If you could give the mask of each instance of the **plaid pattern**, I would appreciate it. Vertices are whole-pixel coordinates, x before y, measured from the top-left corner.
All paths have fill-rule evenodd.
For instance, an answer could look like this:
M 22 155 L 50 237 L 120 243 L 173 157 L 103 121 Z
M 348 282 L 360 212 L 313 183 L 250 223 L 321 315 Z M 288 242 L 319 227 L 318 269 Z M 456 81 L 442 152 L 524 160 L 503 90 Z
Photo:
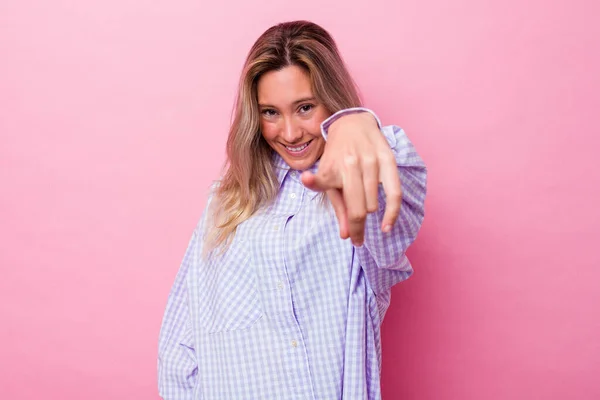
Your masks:
M 302 185 L 299 172 L 291 170 L 278 155 L 273 158 L 281 186 L 276 202 L 240 225 L 231 246 L 225 254 L 205 260 L 201 258 L 204 221 L 200 221 L 192 237 L 169 297 L 160 333 L 158 367 L 160 395 L 165 399 L 235 400 L 240 399 L 314 399 L 381 399 L 380 378 L 381 356 L 380 325 L 390 302 L 390 290 L 393 285 L 408 278 L 412 273 L 412 268 L 404 253 L 416 237 L 424 215 L 423 206 L 426 189 L 426 172 L 424 164 L 401 128 L 391 126 L 381 128 L 396 156 L 403 188 L 403 203 L 400 217 L 390 233 L 382 233 L 380 227 L 385 203 L 384 193 L 380 192 L 381 210 L 368 216 L 364 246 L 354 247 L 349 240 L 340 240 L 337 221 L 331 207 L 322 204 L 318 195 Z

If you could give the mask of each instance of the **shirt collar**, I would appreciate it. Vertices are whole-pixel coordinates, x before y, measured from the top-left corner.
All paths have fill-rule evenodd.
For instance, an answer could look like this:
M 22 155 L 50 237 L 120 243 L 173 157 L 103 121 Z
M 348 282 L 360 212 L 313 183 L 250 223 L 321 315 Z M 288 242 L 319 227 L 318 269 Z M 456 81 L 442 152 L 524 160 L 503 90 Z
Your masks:
M 280 187 L 283 182 L 283 181 L 290 170 L 290 167 L 284 160 L 277 152 L 273 151 L 273 164 L 279 183 Z
M 291 169 L 290 167 L 284 160 L 277 152 L 273 151 L 273 166 L 278 179 L 279 185 L 281 188 L 281 185 Z M 313 173 L 313 174 L 317 172 L 320 160 L 317 160 L 308 170 Z M 311 198 L 315 196 L 319 193 L 306 188 L 308 191 Z M 304 171 L 299 171 L 300 174 Z

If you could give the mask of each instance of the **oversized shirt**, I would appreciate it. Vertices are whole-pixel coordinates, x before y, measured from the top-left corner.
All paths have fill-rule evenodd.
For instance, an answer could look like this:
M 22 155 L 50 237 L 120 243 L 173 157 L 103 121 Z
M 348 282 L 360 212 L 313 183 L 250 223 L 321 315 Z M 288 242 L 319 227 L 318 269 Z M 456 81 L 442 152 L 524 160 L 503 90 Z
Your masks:
M 278 154 L 274 155 L 273 164 L 281 186 L 275 201 L 238 226 L 229 248 L 220 256 L 204 258 L 202 248 L 206 230 L 206 212 L 194 231 L 170 294 L 160 333 L 158 368 L 160 394 L 164 399 L 243 400 L 270 399 L 279 400 L 380 399 L 381 340 L 380 326 L 390 302 L 391 286 L 410 277 L 413 271 L 405 252 L 416 236 L 423 219 L 426 187 L 426 168 L 403 130 L 394 125 L 381 128 L 395 156 L 400 177 L 403 197 L 399 218 L 389 233 L 382 232 L 381 227 L 385 206 L 385 193 L 379 185 L 379 211 L 367 215 L 364 244 L 359 247 L 339 237 L 339 225 L 332 207 L 319 194 L 305 187 L 300 180 L 300 172 L 291 169 Z M 327 126 L 340 114 L 335 114 L 322 124 L 324 136 Z M 318 162 L 310 169 L 316 172 Z

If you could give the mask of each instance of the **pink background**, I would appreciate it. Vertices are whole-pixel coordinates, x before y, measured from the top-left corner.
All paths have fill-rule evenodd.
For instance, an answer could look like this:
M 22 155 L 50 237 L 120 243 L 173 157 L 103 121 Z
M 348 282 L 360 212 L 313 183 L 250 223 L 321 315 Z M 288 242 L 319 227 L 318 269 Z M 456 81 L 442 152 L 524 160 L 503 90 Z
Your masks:
M 404 126 L 428 164 L 430 176 L 426 223 L 411 253 L 417 274 L 397 288 L 383 328 L 383 399 L 600 399 L 600 179 L 598 114 L 600 85 L 600 28 L 596 21 L 600 8 L 595 0 L 326 1 L 273 2 L 260 1 L 2 0 L 0 6 L 0 383 L 3 399 L 156 399 L 156 340 L 167 296 L 192 230 L 202 210 L 208 185 L 219 173 L 238 74 L 249 47 L 261 32 L 278 21 L 305 18 L 324 25 L 335 37 L 367 101 L 385 122 Z

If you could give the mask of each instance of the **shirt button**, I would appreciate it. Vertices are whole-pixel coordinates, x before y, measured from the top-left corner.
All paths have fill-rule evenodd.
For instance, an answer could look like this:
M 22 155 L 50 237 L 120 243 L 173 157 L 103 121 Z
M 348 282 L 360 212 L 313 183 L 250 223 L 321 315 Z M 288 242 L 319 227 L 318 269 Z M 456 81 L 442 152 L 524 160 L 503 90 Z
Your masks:
M 292 340 L 291 343 L 292 347 L 296 348 L 298 344 L 296 340 Z
M 279 281 L 277 284 L 277 288 L 280 290 L 283 289 L 284 285 L 283 286 L 283 282 Z
M 273 229 L 274 231 L 278 231 L 279 230 L 279 226 L 277 225 L 275 225 Z
M 296 194 L 295 193 L 291 193 L 290 196 L 291 199 L 295 199 L 296 198 Z

